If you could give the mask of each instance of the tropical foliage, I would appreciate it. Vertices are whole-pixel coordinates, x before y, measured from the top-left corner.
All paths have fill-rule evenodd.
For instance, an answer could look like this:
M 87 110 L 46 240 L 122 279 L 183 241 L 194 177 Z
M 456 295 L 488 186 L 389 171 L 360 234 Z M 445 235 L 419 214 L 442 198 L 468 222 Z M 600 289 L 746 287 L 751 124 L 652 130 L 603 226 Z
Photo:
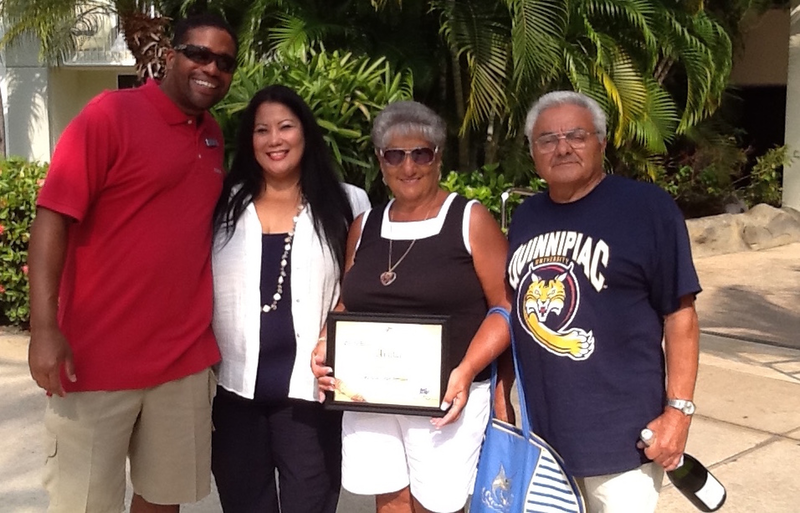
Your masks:
M 385 58 L 371 59 L 365 56 L 357 57 L 349 53 L 305 50 L 301 47 L 295 51 L 276 54 L 269 58 L 259 59 L 252 54 L 244 59 L 234 75 L 229 95 L 212 110 L 223 130 L 228 147 L 227 152 L 229 163 L 240 114 L 257 91 L 267 85 L 278 83 L 291 87 L 309 104 L 323 132 L 325 140 L 331 150 L 338 171 L 345 181 L 362 186 L 377 196 L 383 191 L 373 187 L 378 171 L 370 141 L 370 131 L 373 118 L 389 102 L 412 99 L 413 87 L 412 75 L 406 70 L 396 71 Z
M 746 183 L 741 186 L 742 191 L 741 195 L 744 202 L 750 207 L 760 203 L 766 203 L 777 207 L 781 206 L 783 177 L 782 173 L 784 166 L 789 165 L 800 158 L 800 152 L 791 150 L 786 146 L 781 146 L 769 150 L 763 155 L 756 158 L 756 163 L 746 177 Z
M 119 16 L 120 25 L 129 49 L 136 60 L 137 73 L 140 79 L 147 77 L 159 78 L 163 75 L 165 51 L 171 46 L 165 31 L 170 19 L 153 13 L 171 9 L 170 0 L 0 0 L 0 14 L 5 24 L 5 32 L 0 42 L 0 49 L 4 48 L 26 36 L 32 35 L 39 39 L 40 59 L 44 62 L 58 64 L 78 50 L 85 34 L 93 34 L 111 16 Z
M 545 186 L 544 182 L 538 177 L 531 177 L 527 183 L 520 184 L 509 181 L 499 169 L 497 164 L 490 164 L 469 173 L 451 171 L 444 177 L 441 183 L 442 187 L 448 191 L 457 192 L 469 199 L 477 200 L 486 207 L 500 223 L 508 220 L 513 209 L 521 203 L 525 196 L 519 193 L 523 191 L 526 196 L 529 192 L 537 192 L 543 190 Z
M 728 211 L 741 211 L 761 202 L 780 207 L 782 192 L 782 168 L 800 157 L 800 152 L 791 150 L 786 146 L 772 148 L 762 155 L 753 155 L 749 149 L 743 149 L 736 135 L 712 135 L 711 142 L 703 141 L 699 144 L 687 143 L 667 159 L 655 179 L 656 183 L 672 195 L 687 217 L 698 217 Z
M 363 1 L 257 0 L 240 14 L 244 45 L 260 53 L 281 52 L 322 42 L 328 47 L 376 55 L 413 70 L 416 97 L 432 105 L 448 119 L 453 128 L 457 159 L 452 166 L 464 170 L 499 162 L 511 176 L 521 176 L 530 166 L 523 137 L 518 133 L 526 111 L 536 97 L 557 87 L 581 90 L 598 100 L 610 114 L 611 162 L 621 168 L 633 165 L 652 180 L 659 160 L 676 134 L 682 134 L 715 111 L 726 85 L 732 60 L 732 44 L 722 25 L 697 4 L 671 2 L 664 0 L 585 0 L 574 2 L 555 0 L 373 0 L 370 5 Z M 223 10 L 224 1 L 213 5 Z
M 652 157 L 665 153 L 671 139 L 711 114 L 718 104 L 727 82 L 732 59 L 729 39 L 719 25 L 703 11 L 689 13 L 683 4 L 656 0 L 587 0 L 580 2 L 564 2 L 559 0 L 505 1 L 506 12 L 488 12 L 479 17 L 463 12 L 467 7 L 485 5 L 479 0 L 464 2 L 442 2 L 447 21 L 444 27 L 455 27 L 445 32 L 452 46 L 464 53 L 470 70 L 470 95 L 464 123 L 477 127 L 487 123 L 500 141 L 514 136 L 531 102 L 542 93 L 555 88 L 569 88 L 584 92 L 597 100 L 609 114 L 609 140 L 616 153 L 652 177 Z M 454 28 L 468 26 L 471 21 L 474 28 L 466 38 Z M 484 21 L 477 28 L 475 19 Z
M 0 161 L 0 325 L 6 321 L 15 324 L 25 324 L 29 319 L 27 265 L 27 247 L 30 234 L 29 230 L 35 211 L 35 198 L 44 179 L 47 167 L 36 163 L 30 163 L 18 158 Z
M 520 131 L 527 108 L 542 93 L 555 89 L 576 89 L 597 99 L 609 114 L 608 165 L 616 172 L 656 181 L 675 171 L 668 155 L 687 143 L 702 144 L 697 130 L 719 106 L 728 80 L 734 47 L 741 40 L 740 23 L 745 14 L 787 0 L 716 0 L 677 2 L 670 0 L 295 0 L 255 0 L 244 3 L 232 0 L 0 0 L 0 13 L 14 22 L 4 41 L 28 29 L 41 37 L 43 51 L 52 52 L 60 48 L 58 34 L 74 32 L 101 10 L 119 13 L 130 46 L 142 63 L 157 62 L 158 52 L 145 57 L 143 48 L 153 48 L 146 38 L 137 50 L 129 33 L 145 34 L 162 30 L 143 13 L 157 12 L 174 17 L 200 9 L 221 12 L 240 32 L 245 66 L 251 54 L 270 61 L 305 52 L 309 48 L 325 48 L 342 56 L 381 58 L 394 69 L 410 70 L 414 78 L 414 97 L 435 108 L 447 121 L 452 133 L 445 157 L 445 167 L 465 171 L 499 163 L 508 181 L 524 183 L 531 169 L 524 136 Z M 355 169 L 371 169 L 351 162 Z

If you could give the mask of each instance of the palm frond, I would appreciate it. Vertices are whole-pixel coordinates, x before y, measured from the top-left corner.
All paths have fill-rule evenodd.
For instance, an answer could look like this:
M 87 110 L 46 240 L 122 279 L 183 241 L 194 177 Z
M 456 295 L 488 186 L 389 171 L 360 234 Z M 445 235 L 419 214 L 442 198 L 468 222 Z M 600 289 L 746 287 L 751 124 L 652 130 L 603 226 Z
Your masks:
M 269 19 L 272 14 L 279 11 L 282 1 L 280 0 L 252 0 L 248 5 L 242 18 L 246 21 L 241 25 L 239 34 L 240 46 L 244 53 L 252 51 L 261 54 L 265 53 L 267 49 L 260 46 L 261 41 L 259 37 L 264 27 L 264 21 Z
M 0 41 L 0 48 L 5 48 L 26 36 L 36 37 L 40 44 L 39 56 L 42 61 L 50 63 L 58 63 L 78 48 L 80 36 L 94 30 L 103 16 L 114 12 L 114 5 L 94 0 L 83 1 L 43 0 L 1 0 L 0 5 L 0 15 L 5 21 L 5 33 Z
M 470 127 L 477 127 L 480 123 L 485 122 L 502 110 L 506 100 L 507 70 L 509 64 L 508 27 L 502 24 L 500 13 L 496 8 L 487 8 L 487 3 L 474 0 L 435 2 L 435 6 L 442 11 L 441 33 L 451 48 L 456 58 L 464 58 L 470 74 L 466 111 L 461 128 L 462 133 Z
M 568 18 L 567 4 L 560 0 L 540 0 L 530 1 L 506 0 L 511 20 L 511 43 L 512 49 L 514 86 L 520 86 L 525 83 L 538 82 L 543 83 L 554 77 L 560 63 L 560 51 Z

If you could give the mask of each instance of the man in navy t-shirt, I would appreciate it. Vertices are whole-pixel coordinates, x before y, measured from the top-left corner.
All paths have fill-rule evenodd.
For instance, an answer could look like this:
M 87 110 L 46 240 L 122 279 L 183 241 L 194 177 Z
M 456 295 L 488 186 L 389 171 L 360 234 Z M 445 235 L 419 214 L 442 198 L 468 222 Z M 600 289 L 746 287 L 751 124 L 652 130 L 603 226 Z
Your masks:
M 525 128 L 537 172 L 548 184 L 548 192 L 531 197 L 516 211 L 510 227 L 507 278 L 513 292 L 512 313 L 525 391 L 536 431 L 563 456 L 568 471 L 577 477 L 591 512 L 654 512 L 664 471 L 675 469 L 683 452 L 691 420 L 699 350 L 699 332 L 694 300 L 700 288 L 693 264 L 684 220 L 673 200 L 659 187 L 607 174 L 603 170 L 606 116 L 596 102 L 579 93 L 560 91 L 544 95 L 529 111 Z M 647 426 L 655 436 L 650 448 L 638 443 L 640 431 Z

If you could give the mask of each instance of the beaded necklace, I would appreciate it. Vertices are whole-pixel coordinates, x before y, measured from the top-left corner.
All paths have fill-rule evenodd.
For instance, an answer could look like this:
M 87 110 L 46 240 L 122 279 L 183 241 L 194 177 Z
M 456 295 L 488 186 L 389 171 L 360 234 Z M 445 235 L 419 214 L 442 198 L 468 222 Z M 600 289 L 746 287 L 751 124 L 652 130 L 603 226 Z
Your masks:
M 268 313 L 277 309 L 277 305 L 282 296 L 283 290 L 283 285 L 286 275 L 286 267 L 294 236 L 299 217 L 306 205 L 306 199 L 301 196 L 301 201 L 296 214 L 293 218 L 293 227 L 284 240 L 284 249 L 280 261 L 280 270 L 277 282 L 276 292 L 272 295 L 273 300 L 270 304 L 262 306 L 262 312 Z

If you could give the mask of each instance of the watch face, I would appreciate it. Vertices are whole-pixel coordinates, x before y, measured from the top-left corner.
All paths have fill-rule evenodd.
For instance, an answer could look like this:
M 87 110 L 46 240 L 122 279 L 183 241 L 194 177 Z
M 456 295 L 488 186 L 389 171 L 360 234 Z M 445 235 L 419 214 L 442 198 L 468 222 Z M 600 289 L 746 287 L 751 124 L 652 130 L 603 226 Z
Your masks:
M 689 401 L 688 400 L 682 409 L 682 412 L 687 415 L 690 415 L 694 414 L 695 410 L 695 406 L 693 402 Z

